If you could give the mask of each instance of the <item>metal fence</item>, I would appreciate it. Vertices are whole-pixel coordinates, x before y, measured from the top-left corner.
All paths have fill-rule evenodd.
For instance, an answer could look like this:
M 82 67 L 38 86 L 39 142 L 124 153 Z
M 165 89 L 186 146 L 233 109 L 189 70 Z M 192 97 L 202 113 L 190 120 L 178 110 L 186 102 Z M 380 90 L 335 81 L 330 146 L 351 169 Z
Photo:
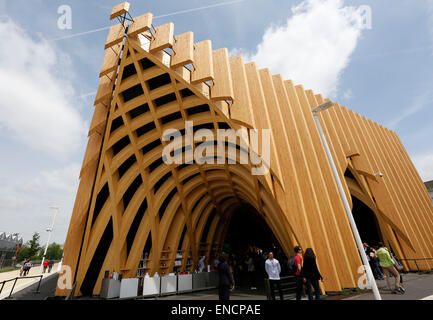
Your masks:
M 289 276 L 285 277 L 281 277 L 280 280 L 280 284 L 283 294 L 283 296 L 284 300 L 288 299 L 292 299 L 296 297 L 296 277 L 294 276 Z M 265 290 L 268 301 L 272 299 L 271 291 L 272 289 L 270 285 L 269 279 L 265 279 Z M 273 290 L 276 298 L 279 297 L 279 293 L 274 291 L 277 289 L 274 286 Z
M 13 293 L 13 291 L 15 287 L 18 280 L 23 279 L 40 278 L 38 285 L 38 286 L 35 292 L 38 293 L 39 293 L 40 286 L 42 279 L 43 275 L 37 275 L 39 276 L 34 276 L 18 277 L 7 280 L 0 282 L 0 295 L 6 283 L 13 281 L 14 281 L 14 283 L 7 299 L 10 299 Z
M 398 259 L 398 261 L 405 261 L 409 262 L 413 261 L 415 263 L 417 270 L 417 272 L 424 271 L 429 271 L 431 270 L 420 269 L 418 262 L 427 261 L 433 261 L 433 258 L 416 258 L 414 259 Z

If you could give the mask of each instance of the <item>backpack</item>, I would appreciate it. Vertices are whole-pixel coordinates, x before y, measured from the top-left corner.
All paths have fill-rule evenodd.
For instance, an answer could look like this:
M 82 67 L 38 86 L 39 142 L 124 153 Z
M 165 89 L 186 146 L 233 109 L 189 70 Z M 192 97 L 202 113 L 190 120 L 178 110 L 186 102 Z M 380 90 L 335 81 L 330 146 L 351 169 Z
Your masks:
M 295 273 L 294 256 L 291 256 L 288 261 L 287 263 L 288 271 L 289 275 L 293 275 Z

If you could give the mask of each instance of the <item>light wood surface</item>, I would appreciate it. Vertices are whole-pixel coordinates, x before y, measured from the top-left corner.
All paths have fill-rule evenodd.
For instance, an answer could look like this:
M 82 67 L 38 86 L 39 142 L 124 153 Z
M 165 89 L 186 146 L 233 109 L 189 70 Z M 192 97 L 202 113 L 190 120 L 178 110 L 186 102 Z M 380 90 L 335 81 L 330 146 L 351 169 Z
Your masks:
M 174 270 L 177 249 L 183 253 L 180 271 L 196 268 L 200 254 L 206 254 L 206 264 L 222 249 L 231 218 L 243 203 L 250 204 L 270 228 L 287 256 L 291 256 L 295 245 L 314 248 L 317 258 L 317 263 L 324 278 L 323 291 L 337 291 L 356 287 L 361 263 L 346 214 L 311 111 L 315 106 L 329 100 L 279 75 L 272 75 L 269 69 L 259 69 L 255 63 L 245 63 L 241 56 L 229 57 L 226 48 L 213 51 L 210 39 L 194 44 L 192 31 L 173 37 L 174 27 L 171 23 L 156 27 L 156 32 L 148 33 L 150 13 L 138 18 L 125 39 L 120 66 L 116 56 L 108 52 L 121 46 L 125 31 L 114 25 L 107 38 L 108 50 L 104 59 L 94 112 L 89 131 L 89 139 L 82 166 L 79 185 L 64 250 L 64 264 L 70 266 L 77 286 L 76 294 L 99 294 L 104 270 L 120 272 L 125 277 L 136 277 L 146 243 L 152 242 L 145 272 L 166 274 Z M 385 243 L 400 259 L 433 258 L 433 205 L 419 175 L 397 135 L 393 132 L 335 102 L 332 107 L 318 114 L 349 203 L 353 206 L 351 196 L 358 198 L 373 212 L 378 222 L 378 232 Z M 205 125 L 214 131 L 227 126 L 234 129 L 249 128 L 271 130 L 269 174 L 259 176 L 251 175 L 252 163 L 240 164 L 240 152 L 228 153 L 233 146 L 224 146 L 226 160 L 224 164 L 164 164 L 161 160 L 162 150 L 169 143 L 161 137 L 167 128 L 185 129 L 185 121 L 194 121 L 194 125 Z M 418 266 L 425 270 L 432 269 L 433 262 L 417 261 Z M 403 261 L 406 270 L 416 270 L 416 263 Z M 250 144 L 241 138 L 235 141 L 238 148 Z M 57 288 L 56 295 L 66 295 L 70 291 Z M 234 160 L 236 164 L 227 164 L 227 158 Z M 186 148 L 189 144 L 184 141 L 180 145 Z
M 130 8 L 130 3 L 128 2 L 124 2 L 122 3 L 117 5 L 113 7 L 110 17 L 110 20 L 112 20 L 128 12 Z
M 141 33 L 145 32 L 151 29 L 153 16 L 152 13 L 147 13 L 138 17 L 134 18 L 134 21 L 129 25 L 128 32 L 128 36 L 134 36 Z

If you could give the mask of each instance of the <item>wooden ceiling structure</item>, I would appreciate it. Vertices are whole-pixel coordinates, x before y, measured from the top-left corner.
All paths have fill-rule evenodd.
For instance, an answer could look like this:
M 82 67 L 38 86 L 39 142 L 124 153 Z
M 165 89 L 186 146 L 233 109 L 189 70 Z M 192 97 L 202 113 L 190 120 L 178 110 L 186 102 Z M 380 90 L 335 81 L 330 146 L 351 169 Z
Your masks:
M 197 265 L 200 253 L 209 257 L 221 249 L 231 217 L 243 202 L 253 206 L 274 233 L 287 256 L 291 255 L 296 244 L 315 249 L 319 268 L 324 276 L 324 291 L 334 291 L 356 287 L 361 263 L 346 214 L 311 112 L 312 108 L 328 100 L 265 69 L 259 69 L 255 63 L 244 63 L 242 56 L 229 57 L 227 48 L 213 50 L 211 40 L 195 42 L 192 31 L 175 36 L 173 23 L 153 27 L 151 12 L 129 20 L 129 3 L 122 3 L 114 8 L 111 17 L 120 21 L 110 29 L 105 46 L 106 52 L 100 74 L 100 83 L 94 104 L 95 108 L 89 132 L 89 139 L 80 175 L 80 182 L 65 244 L 63 264 L 71 268 L 77 295 L 99 294 L 105 270 L 120 272 L 125 277 L 135 277 L 142 268 L 151 275 L 156 272 L 166 275 L 174 269 L 178 256 L 178 270 L 193 270 Z M 430 197 L 400 140 L 394 132 L 336 103 L 333 107 L 318 114 L 347 195 L 356 196 L 375 213 L 385 244 L 392 247 L 398 257 L 407 259 L 433 257 L 433 208 Z M 251 175 L 253 163 L 241 164 L 239 159 L 244 141 L 237 140 L 236 144 L 222 143 L 225 150 L 234 149 L 238 152 L 233 164 L 164 164 L 161 151 L 169 143 L 162 137 L 165 129 L 174 128 L 185 134 L 185 121 L 193 121 L 195 131 L 199 129 L 271 129 L 270 170 L 266 175 Z M 430 271 L 432 263 L 419 261 L 417 266 Z M 57 287 L 56 295 L 67 295 L 70 291 Z M 417 269 L 414 262 L 403 262 L 408 269 Z M 183 154 L 192 146 L 182 145 Z M 351 178 L 343 178 L 349 169 Z M 380 171 L 384 176 L 374 175 Z

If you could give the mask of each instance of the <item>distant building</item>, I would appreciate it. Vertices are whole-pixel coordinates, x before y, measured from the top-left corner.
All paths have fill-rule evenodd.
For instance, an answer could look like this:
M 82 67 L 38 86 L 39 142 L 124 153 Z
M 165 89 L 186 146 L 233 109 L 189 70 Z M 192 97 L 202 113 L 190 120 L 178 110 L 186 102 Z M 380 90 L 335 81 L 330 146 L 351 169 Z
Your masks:
M 426 182 L 425 183 L 425 184 L 430 195 L 432 199 L 432 203 L 433 201 L 433 180 Z
M 0 268 L 13 266 L 13 264 L 14 260 L 11 258 L 15 257 L 15 255 L 17 250 L 17 246 L 21 247 L 23 243 L 23 239 L 18 237 L 11 234 L 7 234 L 4 232 L 0 232 Z

